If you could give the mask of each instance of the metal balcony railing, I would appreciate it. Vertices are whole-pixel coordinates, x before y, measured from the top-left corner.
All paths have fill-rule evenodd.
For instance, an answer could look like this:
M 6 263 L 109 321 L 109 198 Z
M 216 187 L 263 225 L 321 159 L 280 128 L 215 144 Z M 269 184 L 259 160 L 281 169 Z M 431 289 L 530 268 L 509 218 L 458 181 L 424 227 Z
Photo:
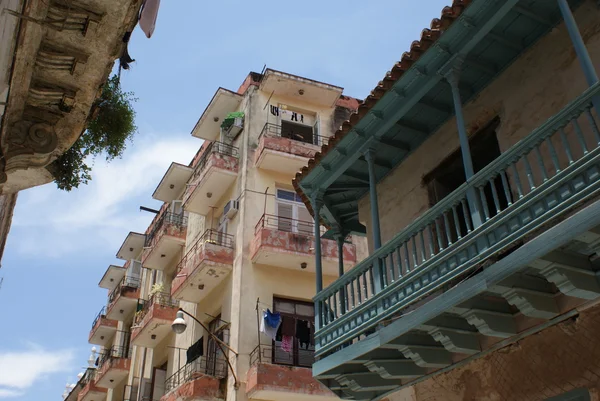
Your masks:
M 100 369 L 107 363 L 111 363 L 112 360 L 123 358 L 130 358 L 132 350 L 130 346 L 113 346 L 103 350 L 99 357 L 98 362 L 98 368 Z
M 223 356 L 218 352 L 217 352 L 209 356 L 202 356 L 195 360 L 185 365 L 166 380 L 165 385 L 166 393 L 196 378 L 201 375 L 206 375 L 221 379 L 226 377 L 227 373 L 227 363 Z
M 460 187 L 406 227 L 375 252 L 314 297 L 315 310 L 319 318 L 315 335 L 318 357 L 350 341 L 360 340 L 361 336 L 380 322 L 399 313 L 402 309 L 439 290 L 451 279 L 472 270 L 490 256 L 506 251 L 517 241 L 541 227 L 552 217 L 569 210 L 592 197 L 600 184 L 595 165 L 600 158 L 600 132 L 591 99 L 600 94 L 600 84 L 595 84 L 565 108 L 480 171 Z M 479 204 L 480 222 L 476 222 L 477 210 L 473 207 L 473 199 Z
M 153 305 L 159 305 L 165 307 L 179 308 L 179 301 L 171 297 L 170 293 L 164 292 L 158 292 L 151 295 L 148 301 L 143 301 L 142 307 L 138 314 L 136 312 L 135 320 L 135 324 L 141 323 L 146 315 Z
M 270 123 L 266 123 L 263 128 L 259 136 L 259 139 L 264 136 L 280 137 L 289 139 L 294 140 L 298 142 L 314 145 L 322 146 L 328 143 L 329 137 L 327 137 L 316 134 L 313 133 L 310 138 L 305 138 L 299 135 L 297 136 L 291 134 L 287 137 L 286 134 L 282 133 L 282 129 L 281 125 Z
M 268 228 L 280 231 L 289 232 L 307 236 L 314 236 L 314 222 L 309 221 L 305 221 L 269 214 L 264 214 L 255 226 L 255 235 L 263 228 Z M 326 232 L 325 227 L 320 227 L 321 236 Z
M 308 349 L 299 346 L 295 346 L 290 350 L 283 349 L 280 342 L 273 342 L 269 343 L 262 343 L 256 346 L 250 355 L 250 365 L 252 366 L 261 363 L 269 363 L 288 366 L 303 367 L 310 368 L 314 362 L 314 350 L 312 347 Z
M 92 325 L 92 331 L 96 326 L 96 325 L 100 319 L 106 317 L 106 306 L 104 306 L 95 318 Z
M 202 248 L 205 243 L 208 243 L 232 249 L 234 244 L 234 236 L 230 234 L 220 232 L 213 229 L 207 229 L 199 238 L 179 262 L 176 268 L 176 276 L 184 269 L 189 266 L 190 261 L 194 260 L 197 255 L 202 252 Z
M 190 182 L 194 180 L 204 169 L 205 166 L 209 159 L 210 155 L 215 154 L 223 155 L 238 158 L 239 156 L 239 151 L 237 147 L 227 144 L 220 142 L 211 142 L 207 147 L 204 152 L 200 157 L 194 169 Z
M 181 213 L 177 214 L 170 212 L 165 212 L 154 224 L 151 231 L 146 235 L 145 242 L 145 247 L 152 246 L 153 241 L 162 228 L 166 225 L 172 225 L 177 227 L 180 229 L 186 229 L 188 221 L 188 217 Z
M 111 291 L 108 297 L 108 301 L 109 307 L 115 301 L 117 297 L 121 295 L 121 290 L 125 288 L 136 289 L 140 287 L 141 281 L 142 280 L 138 277 L 129 276 L 125 275 L 121 280 L 117 286 Z

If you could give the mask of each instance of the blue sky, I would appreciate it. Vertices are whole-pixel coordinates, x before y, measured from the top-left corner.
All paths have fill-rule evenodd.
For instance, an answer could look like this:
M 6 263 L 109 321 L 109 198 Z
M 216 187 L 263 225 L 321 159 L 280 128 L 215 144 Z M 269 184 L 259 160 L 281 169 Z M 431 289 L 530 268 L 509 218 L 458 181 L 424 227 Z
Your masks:
M 150 196 L 171 161 L 188 163 L 202 142 L 189 133 L 219 85 L 235 91 L 250 70 L 260 72 L 265 63 L 268 67 L 345 87 L 346 95 L 364 98 L 430 22 L 450 0 L 430 0 L 426 2 L 375 0 L 369 1 L 343 0 L 290 2 L 163 0 L 154 36 L 148 40 L 137 27 L 128 48 L 135 61 L 130 71 L 122 73 L 122 85 L 140 100 L 135 104 L 139 133 L 122 158 L 107 165 L 102 159 L 96 161 L 91 184 L 69 193 L 61 192 L 52 184 L 24 191 L 19 196 L 0 272 L 4 280 L 0 293 L 0 399 L 40 400 L 60 398 L 66 382 L 73 382 L 86 363 L 91 346 L 86 342 L 93 319 L 106 301 L 107 292 L 96 286 L 109 264 L 119 262 L 113 257 L 129 231 L 144 231 L 153 216 L 139 210 L 139 206 L 160 207 Z

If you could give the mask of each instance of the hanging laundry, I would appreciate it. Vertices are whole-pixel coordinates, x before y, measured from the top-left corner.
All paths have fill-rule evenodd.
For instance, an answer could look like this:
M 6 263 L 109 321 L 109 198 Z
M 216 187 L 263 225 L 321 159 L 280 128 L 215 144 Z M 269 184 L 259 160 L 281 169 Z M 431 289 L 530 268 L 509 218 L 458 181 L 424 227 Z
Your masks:
M 309 325 L 311 324 L 307 321 L 303 320 L 298 320 L 296 326 L 296 333 L 295 335 L 299 342 L 301 347 L 308 349 L 311 343 L 311 335 Z
M 300 119 L 301 123 L 304 123 L 304 117 L 302 113 L 300 116 Z
M 291 121 L 298 121 L 298 116 L 296 112 L 292 112 L 291 119 Z
M 293 345 L 293 337 L 288 335 L 284 335 L 282 339 L 281 346 L 282 350 L 285 352 L 289 353 L 292 351 Z
M 294 318 L 286 316 L 282 316 L 281 319 L 282 319 L 281 328 L 281 334 L 284 336 L 294 336 L 295 332 L 295 325 L 296 321 Z
M 160 0 L 146 0 L 144 3 L 139 20 L 140 27 L 147 37 L 147 39 L 151 37 L 154 31 L 160 4 Z
M 186 364 L 190 363 L 198 358 L 203 355 L 203 351 L 204 347 L 203 342 L 203 337 L 197 341 L 197 342 L 190 346 L 186 352 Z
M 277 312 L 273 313 L 268 309 L 263 312 L 263 318 L 261 321 L 260 331 L 264 333 L 273 340 L 275 340 L 278 329 L 281 324 L 281 315 Z
M 270 108 L 271 114 L 275 116 L 279 116 L 279 107 L 271 105 Z

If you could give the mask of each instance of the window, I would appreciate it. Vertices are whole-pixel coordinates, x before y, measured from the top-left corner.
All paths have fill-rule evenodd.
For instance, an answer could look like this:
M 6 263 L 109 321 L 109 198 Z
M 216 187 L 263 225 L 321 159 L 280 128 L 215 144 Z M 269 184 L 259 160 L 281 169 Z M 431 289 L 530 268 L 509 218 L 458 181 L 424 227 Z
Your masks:
M 314 144 L 318 144 L 318 120 L 315 114 L 307 111 L 303 111 L 299 109 L 293 109 L 286 105 L 279 105 L 279 119 L 281 127 L 281 136 L 287 138 L 302 142 Z
M 461 149 L 458 149 L 443 161 L 433 170 L 424 177 L 423 182 L 428 187 L 430 207 L 439 202 L 458 188 L 466 181 Z M 474 135 L 469 141 L 474 171 L 476 173 L 493 161 L 501 154 L 496 135 L 496 130 L 500 122 L 499 118 L 496 118 Z M 451 236 L 450 241 L 455 242 L 458 237 L 456 233 L 460 231 L 461 237 L 468 233 L 462 208 L 457 208 L 458 219 L 460 227 L 456 227 L 453 218 L 448 219 L 449 229 Z M 507 208 L 508 200 L 502 184 L 501 177 L 496 177 L 493 184 L 497 192 L 501 209 Z M 488 210 L 491 218 L 496 215 L 496 207 L 494 203 L 491 185 L 487 185 L 484 190 Z M 446 236 L 445 222 L 441 221 L 440 226 L 442 231 L 441 235 Z
M 274 311 L 280 313 L 282 317 L 282 323 L 277 333 L 276 339 L 273 343 L 272 359 L 273 363 L 292 366 L 311 367 L 314 360 L 314 307 L 312 303 L 285 299 L 275 298 L 273 303 Z M 289 347 L 284 344 L 284 340 L 289 345 Z
M 585 388 L 580 388 L 568 392 L 558 396 L 546 399 L 546 401 L 591 401 L 591 398 L 589 390 Z
M 281 189 L 277 189 L 276 194 L 276 205 L 277 209 L 276 213 L 278 218 L 278 230 L 283 231 L 305 234 L 308 235 L 313 235 L 313 221 L 312 217 L 302 202 L 301 197 L 294 192 Z

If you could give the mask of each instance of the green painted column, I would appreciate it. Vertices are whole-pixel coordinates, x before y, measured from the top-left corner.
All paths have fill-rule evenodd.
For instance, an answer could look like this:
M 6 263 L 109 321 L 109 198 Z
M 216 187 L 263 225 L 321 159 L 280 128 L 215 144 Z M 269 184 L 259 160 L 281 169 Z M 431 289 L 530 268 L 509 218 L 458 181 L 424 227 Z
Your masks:
M 378 250 L 382 245 L 377 194 L 377 178 L 375 172 L 375 158 L 376 152 L 375 148 L 369 148 L 364 154 L 366 160 L 368 165 L 369 187 L 369 191 L 371 215 L 371 223 L 373 243 L 373 247 L 374 251 Z M 380 260 L 378 259 L 374 262 L 373 271 L 373 279 L 376 293 L 380 292 L 384 287 L 382 267 Z
M 322 264 L 322 256 L 320 232 L 320 211 L 323 204 L 323 194 L 318 192 L 313 195 L 311 200 L 314 218 L 315 260 L 316 288 L 316 294 L 319 294 L 323 289 Z M 317 330 L 322 327 L 322 318 L 323 308 L 321 302 L 317 301 L 314 306 L 315 310 L 315 325 Z

